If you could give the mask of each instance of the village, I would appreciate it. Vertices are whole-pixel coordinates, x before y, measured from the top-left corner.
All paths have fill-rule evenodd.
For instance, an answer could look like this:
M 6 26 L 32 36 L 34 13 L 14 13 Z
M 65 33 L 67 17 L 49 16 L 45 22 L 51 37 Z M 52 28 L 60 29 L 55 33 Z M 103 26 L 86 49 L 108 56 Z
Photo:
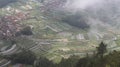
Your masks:
M 92 31 L 88 32 L 78 29 L 76 30 L 72 28 L 75 28 L 71 26 L 64 23 L 62 23 L 54 22 L 48 19 L 43 16 L 37 16 L 35 15 L 40 14 L 39 9 L 37 13 L 36 9 L 41 5 L 37 5 L 37 8 L 33 8 L 36 7 L 36 2 L 34 2 L 31 0 L 31 1 L 24 5 L 19 6 L 19 5 L 12 7 L 13 6 L 8 6 L 4 8 L 0 9 L 1 13 L 3 13 L 1 17 L 0 18 L 0 54 L 3 55 L 10 55 L 16 53 L 20 51 L 20 48 L 25 48 L 32 51 L 38 56 L 44 56 L 55 62 L 60 62 L 61 59 L 64 58 L 68 58 L 73 55 L 77 55 L 81 57 L 83 57 L 87 55 L 85 54 L 92 55 L 99 43 L 103 40 L 104 40 L 106 44 L 108 44 L 107 48 L 108 48 L 109 51 L 118 50 L 119 50 L 120 46 L 119 47 L 120 43 L 118 41 L 120 38 L 120 32 L 116 30 L 116 31 L 109 29 L 103 32 L 96 31 Z M 32 35 L 27 36 L 22 34 L 23 35 L 17 35 L 15 34 L 22 31 L 25 27 L 29 27 L 32 32 Z M 0 67 L 4 67 L 10 64 L 11 62 L 12 61 L 8 60 L 0 58 Z M 3 44 L 10 40 L 14 40 L 12 39 L 16 39 L 17 44 L 13 44 L 11 45 L 7 44 Z M 18 66 L 19 67 L 22 65 L 18 64 L 12 67 L 14 67 Z M 59 3 L 58 3 L 54 5 L 59 5 Z M 2 40 L 8 40 L 4 42 Z M 31 6 L 31 4 L 33 5 L 34 3 L 34 6 Z M 20 7 L 18 8 L 13 8 L 15 7 Z M 59 61 L 56 61 L 56 59 L 59 60 Z M 54 6 L 53 4 L 52 6 Z M 49 7 L 51 7 L 50 5 Z M 22 11 L 23 10 L 25 11 Z

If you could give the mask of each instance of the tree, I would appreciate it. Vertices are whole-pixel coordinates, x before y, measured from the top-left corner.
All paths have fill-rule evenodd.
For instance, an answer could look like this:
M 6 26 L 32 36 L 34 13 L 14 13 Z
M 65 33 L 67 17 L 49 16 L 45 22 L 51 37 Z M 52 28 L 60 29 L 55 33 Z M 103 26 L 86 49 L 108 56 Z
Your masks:
M 99 47 L 97 47 L 97 54 L 95 53 L 96 54 L 90 57 L 81 58 L 77 64 L 76 63 L 76 67 L 106 67 L 106 59 L 104 55 L 107 51 L 107 50 L 106 46 L 107 47 L 102 41 L 99 45 Z
M 114 51 L 104 57 L 106 60 L 106 65 L 110 67 L 120 67 L 120 51 Z
M 102 58 L 105 52 L 106 54 L 107 50 L 107 45 L 105 45 L 102 41 L 99 45 L 99 47 L 97 47 L 97 56 L 100 56 Z
M 54 67 L 54 66 L 53 62 L 47 59 L 48 58 L 40 57 L 35 63 L 35 67 Z
M 61 62 L 58 64 L 57 63 L 55 67 L 75 67 L 77 62 L 78 62 L 79 58 L 79 56 L 72 55 L 74 56 L 70 56 L 70 57 L 66 59 L 67 58 L 62 58 Z
M 33 33 L 31 29 L 32 28 L 28 26 L 24 28 L 20 31 L 22 35 L 32 35 Z
M 22 64 L 33 65 L 35 60 L 36 60 L 36 57 L 34 53 L 29 50 L 26 50 L 24 49 L 20 52 L 12 55 L 6 56 L 3 57 L 5 58 L 12 61 L 12 63 L 16 63 L 14 64 L 18 63 Z
M 76 67 L 87 67 L 88 60 L 89 59 L 85 57 L 85 58 L 80 59 L 76 65 Z

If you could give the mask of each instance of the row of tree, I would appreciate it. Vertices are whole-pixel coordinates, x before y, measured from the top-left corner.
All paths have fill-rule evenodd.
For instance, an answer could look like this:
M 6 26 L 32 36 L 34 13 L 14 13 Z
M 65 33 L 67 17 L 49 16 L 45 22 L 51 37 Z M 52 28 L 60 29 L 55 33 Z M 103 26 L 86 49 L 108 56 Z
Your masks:
M 16 54 L 11 55 L 7 56 L 4 56 L 2 57 L 12 61 L 12 64 L 20 63 L 21 64 L 30 65 L 34 67 L 120 67 L 120 60 L 119 62 L 120 58 L 120 52 L 114 51 L 110 53 L 107 55 L 104 54 L 108 51 L 107 50 L 106 46 L 102 41 L 99 46 L 98 48 L 97 46 L 97 50 L 92 56 L 86 55 L 86 57 L 80 59 L 80 57 L 78 56 L 72 56 L 67 59 L 65 59 L 63 58 L 60 63 L 56 64 L 57 63 L 54 63 L 46 58 L 45 57 L 41 57 L 37 59 L 34 53 L 28 50 L 23 49 L 22 51 Z

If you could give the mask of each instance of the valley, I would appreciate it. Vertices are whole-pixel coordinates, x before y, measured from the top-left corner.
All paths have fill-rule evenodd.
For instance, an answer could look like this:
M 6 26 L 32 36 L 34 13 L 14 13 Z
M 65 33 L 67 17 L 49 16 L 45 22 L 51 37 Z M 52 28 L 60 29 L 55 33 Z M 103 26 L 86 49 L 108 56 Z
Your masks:
M 0 54 L 7 55 L 8 55 L 19 52 L 21 47 L 22 48 L 29 50 L 30 50 L 35 53 L 37 57 L 42 56 L 43 56 L 51 60 L 55 63 L 59 63 L 62 59 L 63 58 L 68 58 L 71 56 L 75 55 L 80 56 L 80 58 L 84 57 L 88 54 L 89 55 L 93 55 L 96 49 L 96 47 L 98 47 L 100 42 L 102 41 L 106 43 L 107 45 L 108 52 L 114 51 L 115 50 L 119 51 L 120 45 L 120 33 L 119 29 L 115 30 L 117 28 L 113 27 L 109 26 L 111 25 L 106 26 L 99 24 L 100 21 L 94 20 L 95 21 L 86 22 L 89 24 L 90 22 L 95 23 L 93 22 L 98 22 L 98 24 L 97 23 L 90 26 L 90 29 L 88 25 L 87 27 L 89 29 L 80 28 L 76 27 L 72 24 L 73 25 L 64 22 L 70 22 L 66 20 L 70 18 L 67 18 L 67 19 L 63 21 L 59 21 L 57 18 L 53 19 L 51 15 L 51 17 L 47 16 L 47 18 L 44 13 L 40 9 L 43 4 L 34 0 L 31 0 L 27 1 L 21 0 L 21 2 L 17 2 L 9 4 L 10 5 L 3 7 L 5 8 L 0 8 L 0 15 L 1 17 L 6 16 L 4 17 L 10 16 L 17 17 L 17 19 L 12 19 L 15 23 L 15 21 L 22 25 L 23 27 L 25 26 L 29 26 L 31 29 L 33 33 L 33 35 L 28 36 L 22 35 L 19 37 L 17 37 L 15 38 L 16 44 L 12 45 L 10 45 L 10 43 L 6 41 L 1 40 L 0 43 Z M 0 66 L 4 64 L 5 65 L 9 64 L 11 61 L 0 58 Z M 74 20 L 77 20 L 75 21 L 79 23 L 79 18 Z M 76 22 L 72 19 L 71 15 L 70 15 L 72 22 Z M 90 19 L 88 20 L 93 20 L 88 17 L 86 17 Z M 82 25 L 82 23 L 79 24 Z M 87 12 L 82 12 L 85 13 Z M 17 15 L 19 16 L 16 16 Z M 9 17 L 8 18 L 9 20 Z M 61 17 L 60 18 L 61 20 Z

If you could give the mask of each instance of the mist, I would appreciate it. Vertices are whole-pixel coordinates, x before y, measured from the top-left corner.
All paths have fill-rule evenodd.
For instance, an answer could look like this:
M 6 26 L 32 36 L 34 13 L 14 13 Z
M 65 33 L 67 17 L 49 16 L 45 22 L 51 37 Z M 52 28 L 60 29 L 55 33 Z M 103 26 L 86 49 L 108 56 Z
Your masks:
M 103 24 L 100 24 L 105 26 L 106 24 L 106 27 L 110 25 L 113 26 L 114 26 L 119 23 L 119 21 L 115 21 L 119 19 L 119 16 L 118 16 L 120 13 L 120 8 L 118 7 L 120 2 L 119 0 L 68 0 L 68 1 L 65 6 L 65 9 L 68 11 L 72 13 L 81 12 L 85 14 L 85 16 L 89 16 L 85 19 L 90 19 L 88 23 L 92 25 L 96 25 L 94 24 L 99 23 L 100 25 L 99 21 Z M 91 19 L 91 18 L 95 20 L 94 22 L 90 21 Z
M 54 18 L 57 19 L 55 18 L 59 19 L 58 18 L 62 21 L 62 20 L 66 20 L 66 18 L 68 18 L 67 22 L 65 21 L 63 21 L 71 25 L 76 26 L 75 23 L 82 24 L 87 24 L 84 26 L 89 26 L 88 29 L 90 26 L 90 29 L 98 29 L 100 28 L 101 30 L 101 28 L 110 29 L 110 28 L 115 29 L 117 28 L 118 30 L 120 29 L 119 25 L 120 25 L 119 21 L 120 17 L 120 7 L 118 7 L 120 2 L 119 0 L 64 0 L 66 1 L 61 0 L 61 3 L 59 0 L 55 0 L 55 2 L 50 3 L 53 4 L 51 5 L 47 5 L 46 8 L 47 6 L 47 10 L 45 11 L 49 10 L 51 11 L 47 13 L 50 14 L 55 15 L 54 16 L 53 20 Z M 70 16 L 70 18 L 73 17 L 77 17 L 77 21 L 79 22 L 72 21 L 74 22 L 68 22 Z M 81 27 L 79 27 L 83 25 L 80 25 L 76 27 L 82 28 Z M 58 5 L 55 4 L 56 1 L 58 4 Z M 81 20 L 84 21 L 86 22 L 81 22 Z M 101 26 L 98 28 L 98 26 L 97 25 Z M 80 18 L 83 17 L 83 19 Z M 55 5 L 57 6 L 52 6 Z M 49 16 L 52 17 L 51 15 Z M 81 16 L 78 16 L 79 15 Z
M 95 5 L 96 4 L 103 2 L 102 0 L 69 0 L 66 5 L 67 8 L 70 9 L 76 9 L 74 10 L 78 9 L 76 10 L 83 9 L 84 9 L 91 6 L 91 7 Z

